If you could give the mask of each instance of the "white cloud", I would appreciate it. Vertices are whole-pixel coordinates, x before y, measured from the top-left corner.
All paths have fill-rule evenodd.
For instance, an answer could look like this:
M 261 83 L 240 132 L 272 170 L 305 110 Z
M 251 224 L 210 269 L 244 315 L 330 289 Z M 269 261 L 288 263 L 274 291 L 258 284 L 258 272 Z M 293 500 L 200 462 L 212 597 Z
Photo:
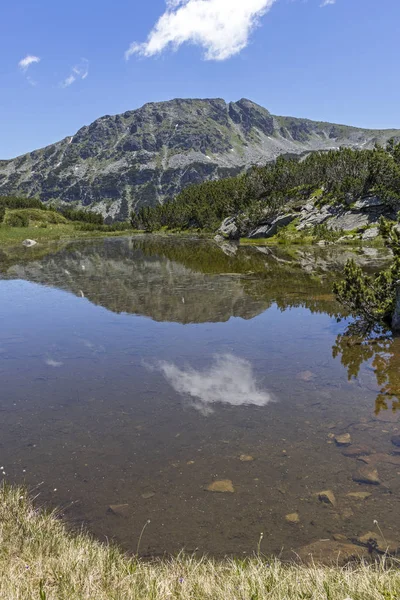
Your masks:
M 146 42 L 142 43 L 133 42 L 125 54 L 126 59 L 135 54 L 149 57 L 160 53 L 168 47 L 176 49 L 187 41 L 205 48 L 205 59 L 210 60 L 225 60 L 238 53 L 247 46 L 251 32 L 257 25 L 261 17 L 269 10 L 276 0 L 166 0 L 166 10 L 149 34 Z
M 212 405 L 216 403 L 229 404 L 235 406 L 247 405 L 264 406 L 275 400 L 271 394 L 258 388 L 251 364 L 246 360 L 230 354 L 224 354 L 214 356 L 214 363 L 207 369 L 199 371 L 189 367 L 181 369 L 172 363 L 161 361 L 156 368 L 162 372 L 169 383 L 177 392 L 192 399 L 192 406 L 205 415 L 212 413 Z
M 83 57 L 80 62 L 71 69 L 71 74 L 64 80 L 60 84 L 61 87 L 68 87 L 74 83 L 78 79 L 85 80 L 89 73 L 89 61 Z
M 336 2 L 336 0 L 324 0 L 320 5 L 320 7 L 324 7 L 330 5 L 334 5 Z
M 32 55 L 27 55 L 27 56 L 19 61 L 18 65 L 25 73 L 29 66 L 35 63 L 39 63 L 41 59 L 39 57 Z

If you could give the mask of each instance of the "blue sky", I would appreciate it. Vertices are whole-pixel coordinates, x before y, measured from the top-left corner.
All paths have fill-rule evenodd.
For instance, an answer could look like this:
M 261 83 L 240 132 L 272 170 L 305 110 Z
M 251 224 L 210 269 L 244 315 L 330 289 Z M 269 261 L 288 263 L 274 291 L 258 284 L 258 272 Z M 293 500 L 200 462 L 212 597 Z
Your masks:
M 399 95 L 400 89 L 398 31 L 400 16 L 400 0 L 324 0 L 294 0 L 95 0 L 69 0 L 65 2 L 50 0 L 15 0 L 2 6 L 0 48 L 1 91 L 0 96 L 0 158 L 9 158 L 46 145 L 73 134 L 82 126 L 105 114 L 114 114 L 139 107 L 146 102 L 164 100 L 176 97 L 222 97 L 229 101 L 246 97 L 264 106 L 274 113 L 377 128 L 400 127 Z

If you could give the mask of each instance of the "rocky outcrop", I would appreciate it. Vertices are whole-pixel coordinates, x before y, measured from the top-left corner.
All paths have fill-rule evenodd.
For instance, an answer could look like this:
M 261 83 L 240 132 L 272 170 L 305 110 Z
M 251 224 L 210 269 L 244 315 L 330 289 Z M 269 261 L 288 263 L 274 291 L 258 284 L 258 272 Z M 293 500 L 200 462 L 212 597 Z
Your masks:
M 277 233 L 279 228 L 284 227 L 290 224 L 297 216 L 296 214 L 283 214 L 269 220 L 249 233 L 248 237 L 253 238 L 267 238 L 271 237 Z
M 113 219 L 125 219 L 132 207 L 155 205 L 173 197 L 188 185 L 235 175 L 255 164 L 264 164 L 281 155 L 303 155 L 315 150 L 333 149 L 342 146 L 372 148 L 376 142 L 384 144 L 389 138 L 400 135 L 397 130 L 375 131 L 294 118 L 274 116 L 268 110 L 246 99 L 227 104 L 223 99 L 176 99 L 167 102 L 146 104 L 141 108 L 113 116 L 107 115 L 82 128 L 74 135 L 52 145 L 10 160 L 0 161 L 0 195 L 18 194 L 38 197 L 44 201 L 56 200 L 90 207 Z
M 296 220 L 295 229 L 300 232 L 309 230 L 319 225 L 323 225 L 329 230 L 351 232 L 341 237 L 338 241 L 343 242 L 358 240 L 369 243 L 379 236 L 379 221 L 382 216 L 394 220 L 400 207 L 394 203 L 387 203 L 375 196 L 369 196 L 350 203 L 336 203 L 319 205 L 315 199 L 309 199 L 302 207 L 291 206 L 290 201 L 282 211 L 269 216 L 261 217 L 257 223 L 247 223 L 242 214 L 226 218 L 217 232 L 225 238 L 234 240 L 240 237 L 259 238 L 269 238 L 275 235 L 281 227 L 285 227 Z

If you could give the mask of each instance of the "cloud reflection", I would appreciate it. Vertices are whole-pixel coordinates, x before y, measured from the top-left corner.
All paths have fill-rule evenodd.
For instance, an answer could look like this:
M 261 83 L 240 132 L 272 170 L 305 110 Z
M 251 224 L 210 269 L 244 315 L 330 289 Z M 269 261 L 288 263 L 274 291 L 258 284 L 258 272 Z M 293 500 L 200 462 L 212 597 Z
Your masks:
M 179 393 L 192 398 L 192 405 L 204 415 L 212 413 L 212 405 L 218 403 L 236 406 L 247 405 L 264 406 L 275 400 L 273 395 L 266 391 L 258 388 L 251 364 L 245 359 L 229 354 L 214 355 L 214 361 L 211 367 L 202 371 L 196 370 L 189 366 L 181 369 L 172 363 L 165 361 L 159 362 L 158 367 L 172 387 Z

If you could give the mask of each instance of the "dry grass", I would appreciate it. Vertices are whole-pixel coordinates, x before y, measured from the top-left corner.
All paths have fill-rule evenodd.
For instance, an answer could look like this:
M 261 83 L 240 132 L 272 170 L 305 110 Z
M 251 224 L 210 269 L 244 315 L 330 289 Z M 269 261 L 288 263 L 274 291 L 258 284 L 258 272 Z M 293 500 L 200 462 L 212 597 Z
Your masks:
M 270 560 L 258 556 L 246 561 L 227 559 L 221 561 L 184 556 L 150 563 L 127 557 L 114 547 L 103 545 L 82 533 L 68 533 L 64 525 L 55 515 L 36 510 L 24 490 L 4 486 L 0 491 L 0 599 L 5 600 L 198 600 L 297 600 L 301 599 L 330 600 L 394 600 L 400 598 L 400 570 L 382 563 L 374 565 L 361 564 L 353 567 L 310 567 L 292 564 L 286 565 L 276 559 Z

